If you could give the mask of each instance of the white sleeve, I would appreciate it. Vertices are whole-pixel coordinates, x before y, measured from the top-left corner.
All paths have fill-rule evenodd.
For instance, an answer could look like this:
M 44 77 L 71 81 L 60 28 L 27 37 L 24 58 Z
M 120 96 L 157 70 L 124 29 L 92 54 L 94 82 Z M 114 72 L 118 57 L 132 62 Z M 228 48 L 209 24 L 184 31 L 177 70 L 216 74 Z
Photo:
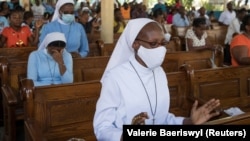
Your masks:
M 114 79 L 110 78 L 112 77 L 106 75 L 106 76 L 103 81 L 102 86 L 100 98 L 99 98 L 96 106 L 96 110 L 94 118 L 94 130 L 97 140 L 106 141 L 119 141 L 121 137 L 122 133 L 122 128 L 118 128 L 115 124 L 116 114 L 116 110 L 119 105 L 121 102 L 121 96 L 119 92 L 119 88 L 116 83 Z

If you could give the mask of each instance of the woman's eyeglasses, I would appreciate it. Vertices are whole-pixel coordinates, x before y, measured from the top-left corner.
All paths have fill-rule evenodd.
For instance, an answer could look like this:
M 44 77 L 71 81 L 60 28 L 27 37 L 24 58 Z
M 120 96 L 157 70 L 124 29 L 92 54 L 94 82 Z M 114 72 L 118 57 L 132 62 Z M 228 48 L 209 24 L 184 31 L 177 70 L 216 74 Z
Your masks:
M 136 38 L 135 40 L 141 41 L 147 43 L 153 48 L 160 46 L 166 46 L 168 42 L 167 41 L 159 42 L 161 43 L 157 42 L 151 42 L 143 40 L 142 39 Z

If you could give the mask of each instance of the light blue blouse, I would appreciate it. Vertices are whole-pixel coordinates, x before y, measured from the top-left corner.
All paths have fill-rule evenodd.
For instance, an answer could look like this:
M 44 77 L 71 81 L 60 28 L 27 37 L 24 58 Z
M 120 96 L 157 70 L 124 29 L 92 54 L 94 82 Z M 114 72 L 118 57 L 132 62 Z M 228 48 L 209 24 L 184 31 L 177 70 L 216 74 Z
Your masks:
M 45 50 L 36 50 L 31 53 L 28 60 L 28 64 L 27 75 L 28 79 L 32 79 L 34 81 L 34 85 L 37 86 L 49 85 L 53 84 L 72 83 L 73 81 L 73 62 L 71 54 L 64 50 L 63 55 L 63 57 L 64 63 L 66 67 L 66 71 L 61 77 L 58 64 L 52 57 L 52 56 L 46 53 Z
M 44 25 L 41 31 L 41 34 L 39 38 L 39 46 L 40 44 L 48 33 L 55 32 L 60 32 L 65 34 L 66 40 L 67 41 L 66 50 L 69 52 L 79 52 L 82 57 L 86 57 L 88 55 L 89 49 L 88 41 L 87 36 L 83 27 L 79 23 L 75 22 L 74 22 L 70 24 L 66 24 L 60 23 L 59 19 L 54 21 L 53 21 Z

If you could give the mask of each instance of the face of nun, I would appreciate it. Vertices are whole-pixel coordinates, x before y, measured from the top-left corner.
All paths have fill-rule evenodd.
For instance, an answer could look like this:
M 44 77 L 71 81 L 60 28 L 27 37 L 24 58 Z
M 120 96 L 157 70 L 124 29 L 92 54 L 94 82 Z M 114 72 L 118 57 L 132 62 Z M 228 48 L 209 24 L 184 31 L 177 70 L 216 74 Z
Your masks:
M 141 45 L 146 48 L 156 48 L 160 46 L 164 46 L 168 43 L 167 42 L 164 37 L 164 34 L 162 30 L 157 23 L 153 22 L 144 26 L 139 33 L 135 40 L 133 44 L 133 48 L 135 49 L 135 52 L 139 49 L 140 45 Z
M 161 49 L 157 47 L 165 47 L 167 43 L 167 42 L 164 37 L 164 34 L 162 30 L 156 22 L 152 22 L 144 26 L 139 33 L 136 38 L 132 46 L 134 48 L 135 52 L 135 57 L 138 61 L 138 62 L 144 66 L 151 67 L 147 65 L 146 65 L 145 61 L 149 60 L 153 61 L 163 54 L 165 57 L 165 52 L 161 52 Z M 140 48 L 144 50 L 145 51 L 143 48 L 150 49 L 145 52 L 142 54 L 149 53 L 145 56 L 147 57 L 143 59 L 138 55 L 138 51 Z M 161 62 L 161 60 L 156 60 L 156 63 Z M 159 51 L 155 52 L 155 49 L 160 49 Z M 153 63 L 155 63 L 154 61 Z M 148 60 L 145 60 L 146 59 Z
M 74 14 L 74 5 L 70 3 L 68 3 L 64 4 L 62 7 L 61 5 L 60 12 L 59 10 L 60 15 L 65 14 Z

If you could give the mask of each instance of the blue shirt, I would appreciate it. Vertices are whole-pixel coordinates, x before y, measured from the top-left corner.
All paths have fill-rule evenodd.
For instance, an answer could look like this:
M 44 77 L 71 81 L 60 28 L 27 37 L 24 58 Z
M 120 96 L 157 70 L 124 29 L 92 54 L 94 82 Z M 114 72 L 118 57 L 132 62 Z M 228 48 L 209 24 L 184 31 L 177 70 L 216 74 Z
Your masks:
M 174 14 L 173 19 L 173 25 L 182 27 L 187 26 L 191 25 L 189 23 L 189 21 L 187 17 L 188 16 L 184 16 L 184 20 L 179 13 L 175 13 L 177 14 Z
M 39 46 L 40 44 L 48 33 L 55 32 L 59 32 L 64 33 L 67 41 L 66 50 L 69 52 L 78 52 L 82 57 L 86 57 L 88 55 L 89 49 L 88 41 L 87 36 L 84 29 L 80 23 L 74 22 L 70 24 L 63 24 L 61 23 L 57 20 L 55 20 L 44 25 L 41 31 L 41 34 L 39 38 Z
M 7 19 L 5 18 L 7 17 L 1 16 L 0 17 L 0 33 L 1 33 L 4 27 L 8 27 L 9 25 L 9 23 Z
M 27 75 L 28 79 L 32 79 L 34 83 L 35 86 L 39 86 L 55 84 L 72 83 L 73 81 L 73 62 L 71 54 L 64 50 L 63 54 L 63 58 L 66 69 L 65 73 L 61 76 L 58 63 L 53 59 L 51 55 L 50 55 L 45 52 L 47 50 L 36 50 L 31 53 L 28 60 L 28 64 Z

